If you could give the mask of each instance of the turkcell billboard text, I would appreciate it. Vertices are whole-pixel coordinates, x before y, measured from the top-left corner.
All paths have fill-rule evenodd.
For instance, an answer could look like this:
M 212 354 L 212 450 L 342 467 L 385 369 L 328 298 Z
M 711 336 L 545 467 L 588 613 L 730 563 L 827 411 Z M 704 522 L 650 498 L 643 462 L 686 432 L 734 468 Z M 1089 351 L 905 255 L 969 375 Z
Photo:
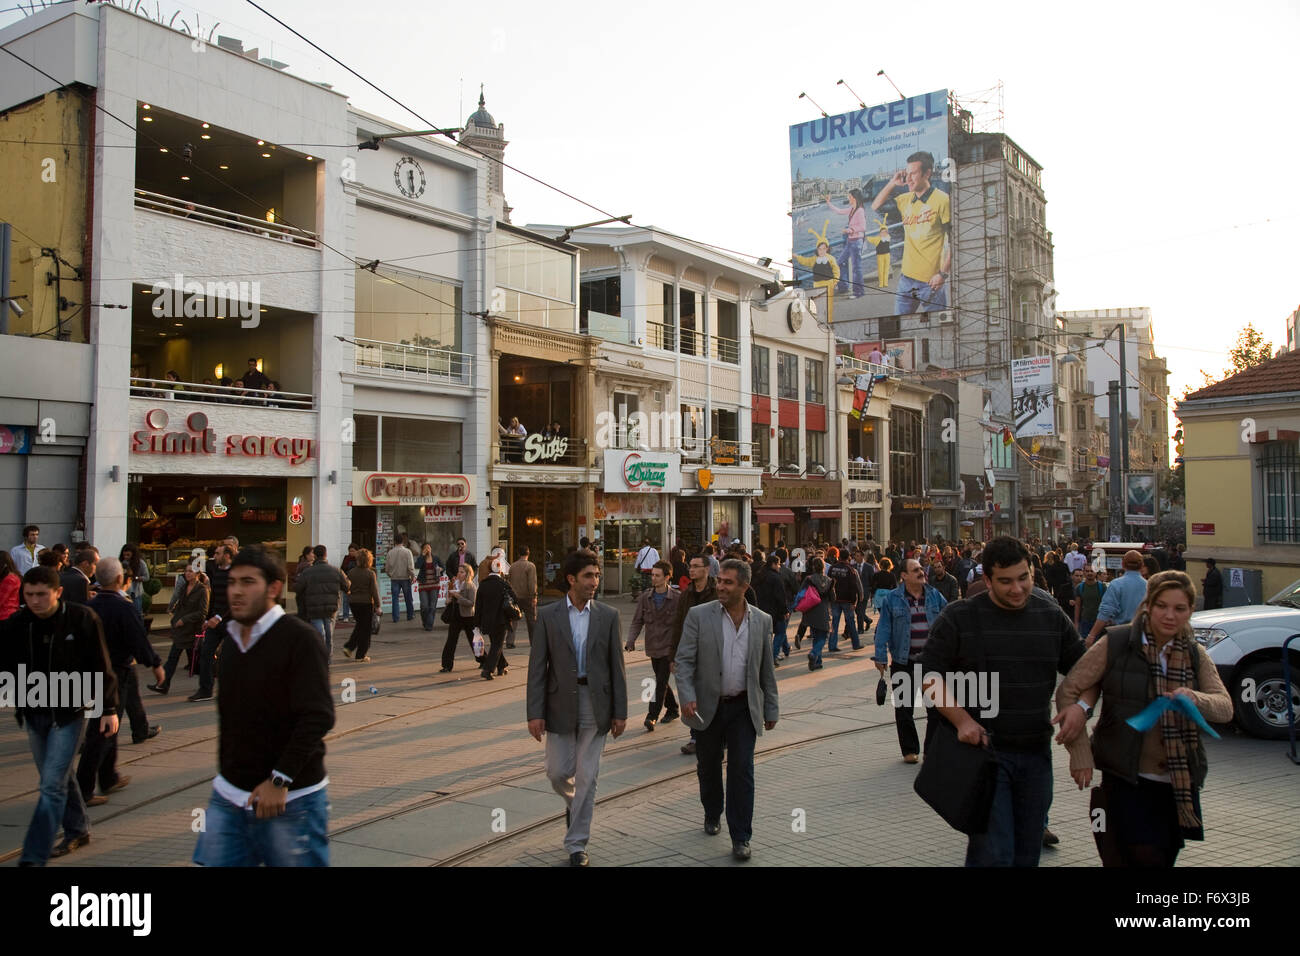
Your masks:
M 1047 355 L 1013 359 L 1011 363 L 1011 371 L 1015 438 L 1050 435 L 1055 434 L 1055 385 L 1053 375 L 1053 356 Z
M 950 195 L 954 169 L 948 149 L 948 99 L 946 89 L 790 126 L 794 276 L 806 287 L 827 290 L 826 313 L 836 323 L 946 309 L 953 298 L 950 288 L 952 260 Z

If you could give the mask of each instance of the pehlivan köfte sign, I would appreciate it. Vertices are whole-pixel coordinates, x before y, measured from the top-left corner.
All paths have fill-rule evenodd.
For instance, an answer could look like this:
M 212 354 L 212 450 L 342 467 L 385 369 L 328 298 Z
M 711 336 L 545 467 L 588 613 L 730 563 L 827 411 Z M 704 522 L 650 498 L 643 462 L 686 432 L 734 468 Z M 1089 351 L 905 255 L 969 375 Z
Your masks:
M 368 505 L 411 505 L 448 506 L 465 504 L 471 500 L 473 492 L 473 478 L 463 475 L 364 472 L 354 474 L 354 495 Z
M 612 450 L 605 450 L 605 477 L 603 490 L 608 493 L 679 493 L 681 489 L 681 462 L 679 453 L 664 453 L 634 450 Z

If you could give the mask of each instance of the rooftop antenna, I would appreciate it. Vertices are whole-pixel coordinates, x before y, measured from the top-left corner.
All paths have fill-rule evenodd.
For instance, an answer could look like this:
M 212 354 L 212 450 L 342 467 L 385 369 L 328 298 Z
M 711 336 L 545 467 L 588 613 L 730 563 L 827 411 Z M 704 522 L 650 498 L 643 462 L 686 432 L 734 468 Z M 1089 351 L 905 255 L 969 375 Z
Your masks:
M 827 117 L 828 115 L 809 95 L 802 91 L 797 97 L 801 99 L 806 98 L 816 107 L 822 117 Z
M 901 99 L 906 99 L 906 97 L 893 81 L 887 74 L 883 68 L 878 71 L 877 76 L 884 76 L 898 94 Z
M 854 98 L 858 100 L 858 104 L 860 108 L 865 109 L 867 108 L 865 103 L 859 95 L 849 87 L 845 80 L 841 79 L 837 81 L 837 85 L 842 85 L 852 94 Z

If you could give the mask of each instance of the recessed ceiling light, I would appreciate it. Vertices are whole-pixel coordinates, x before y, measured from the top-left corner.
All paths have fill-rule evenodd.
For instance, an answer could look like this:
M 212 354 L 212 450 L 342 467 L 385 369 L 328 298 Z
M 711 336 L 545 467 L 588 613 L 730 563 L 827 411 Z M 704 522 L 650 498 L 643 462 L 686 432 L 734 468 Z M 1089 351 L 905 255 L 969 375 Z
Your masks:
M 183 327 L 183 323 L 179 322 L 175 323 L 174 322 L 175 327 Z
M 264 313 L 268 312 L 268 308 L 260 308 L 260 313 Z
M 187 175 L 183 175 L 181 178 L 182 181 L 189 181 L 190 177 Z
M 224 170 L 228 170 L 230 166 L 224 164 L 219 166 L 219 169 Z
M 168 334 L 165 332 L 159 332 L 158 335 L 166 337 L 165 336 Z
M 210 124 L 206 122 L 205 121 L 202 125 L 202 129 L 206 129 L 210 128 Z
M 206 140 L 210 140 L 211 138 L 210 134 L 201 134 L 201 139 Z
M 150 104 L 144 103 L 146 104 L 142 104 L 142 108 L 145 110 L 150 110 L 151 108 Z
M 261 139 L 257 140 L 257 146 L 261 146 L 265 145 L 265 141 Z
M 146 116 L 142 118 L 144 122 L 152 122 L 153 118 L 150 116 Z
M 312 156 L 308 156 L 306 157 L 307 161 L 312 161 L 313 159 L 313 157 Z
M 262 154 L 263 158 L 270 158 L 271 154 L 268 152 L 266 152 Z
M 167 153 L 169 152 L 168 148 L 164 147 L 161 147 L 160 150 L 161 153 Z
M 222 319 L 227 318 L 223 315 L 219 315 L 214 318 L 218 319 Z

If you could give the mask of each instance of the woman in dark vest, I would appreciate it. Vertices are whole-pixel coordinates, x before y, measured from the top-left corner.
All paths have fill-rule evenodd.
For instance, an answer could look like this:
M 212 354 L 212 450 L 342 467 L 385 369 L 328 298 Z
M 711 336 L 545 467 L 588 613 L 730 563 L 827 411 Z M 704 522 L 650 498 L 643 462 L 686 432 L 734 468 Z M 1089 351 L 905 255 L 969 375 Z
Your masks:
M 1185 839 L 1205 839 L 1199 797 L 1209 767 L 1196 722 L 1175 709 L 1166 710 L 1145 734 L 1126 724 L 1159 697 L 1186 696 L 1208 722 L 1227 723 L 1233 716 L 1232 702 L 1213 663 L 1193 638 L 1189 621 L 1197 598 L 1194 584 L 1184 572 L 1168 571 L 1153 575 L 1147 582 L 1147 595 L 1130 624 L 1109 628 L 1070 671 L 1057 693 L 1058 722 L 1068 725 L 1079 720 L 1068 709 L 1081 709 L 1099 693 L 1104 703 L 1090 745 L 1082 733 L 1069 740 L 1069 729 L 1062 732 L 1070 752 L 1070 772 L 1081 789 L 1090 785 L 1094 765 L 1103 771 L 1101 786 L 1092 792 L 1092 808 L 1104 810 L 1105 826 L 1095 834 L 1103 866 L 1172 867 Z

